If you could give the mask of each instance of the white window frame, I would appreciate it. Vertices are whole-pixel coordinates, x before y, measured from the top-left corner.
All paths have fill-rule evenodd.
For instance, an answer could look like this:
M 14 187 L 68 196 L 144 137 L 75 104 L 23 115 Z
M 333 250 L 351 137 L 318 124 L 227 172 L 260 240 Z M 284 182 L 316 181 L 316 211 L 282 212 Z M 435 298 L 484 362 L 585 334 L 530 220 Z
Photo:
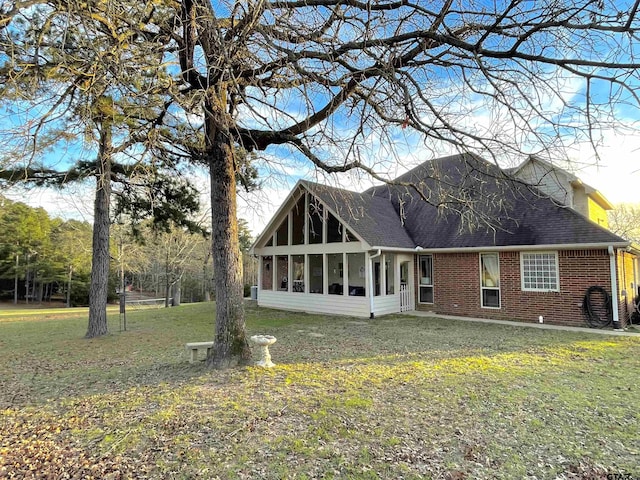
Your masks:
M 495 252 L 485 252 L 479 254 L 479 264 L 480 286 L 480 304 L 481 308 L 498 310 L 501 309 L 501 303 L 502 297 L 501 293 L 500 268 L 500 257 L 499 253 Z M 498 287 L 487 287 L 483 285 L 483 266 L 482 259 L 483 255 L 488 255 L 495 256 L 497 260 L 498 268 Z M 483 290 L 494 290 L 498 292 L 498 306 L 485 306 L 483 302 Z
M 418 303 L 426 305 L 434 305 L 435 301 L 434 278 L 433 280 L 434 272 L 434 256 L 431 254 L 423 254 L 418 256 Z M 430 284 L 423 284 L 421 276 L 422 271 L 421 266 L 423 256 L 424 257 L 431 257 L 431 271 Z M 419 299 L 421 298 L 420 291 L 421 287 L 426 287 L 431 288 L 433 300 L 432 302 L 423 302 Z
M 539 292 L 560 292 L 560 277 L 559 270 L 558 251 L 528 251 L 520 253 L 520 262 L 521 284 L 522 291 Z M 525 287 L 525 256 L 530 255 L 538 255 L 553 256 L 555 271 L 555 281 L 556 287 L 554 288 Z M 543 274 L 545 272 L 539 272 Z

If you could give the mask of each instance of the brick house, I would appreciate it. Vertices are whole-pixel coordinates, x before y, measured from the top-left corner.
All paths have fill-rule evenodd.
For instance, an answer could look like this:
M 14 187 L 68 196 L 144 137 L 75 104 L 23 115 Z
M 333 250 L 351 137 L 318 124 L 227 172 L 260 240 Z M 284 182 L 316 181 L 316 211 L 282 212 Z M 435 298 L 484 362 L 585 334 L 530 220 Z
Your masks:
M 276 308 L 366 317 L 412 310 L 432 311 L 441 314 L 535 322 L 571 325 L 586 325 L 582 306 L 587 288 L 600 286 L 610 295 L 613 320 L 624 326 L 628 321 L 639 282 L 638 252 L 626 241 L 515 175 L 468 153 L 428 161 L 389 183 L 360 193 L 300 180 L 253 245 L 253 253 L 259 257 L 258 305 Z

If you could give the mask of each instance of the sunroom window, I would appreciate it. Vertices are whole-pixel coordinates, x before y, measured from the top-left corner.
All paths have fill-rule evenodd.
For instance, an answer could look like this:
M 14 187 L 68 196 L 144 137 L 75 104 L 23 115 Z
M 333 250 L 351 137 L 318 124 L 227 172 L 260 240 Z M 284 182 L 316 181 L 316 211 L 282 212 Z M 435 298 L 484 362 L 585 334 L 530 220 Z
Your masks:
M 273 290 L 273 256 L 262 256 L 262 281 L 261 286 L 262 290 Z
M 343 295 L 344 286 L 344 282 L 343 278 L 344 274 L 343 261 L 343 253 L 337 254 L 328 254 L 327 257 L 328 294 L 339 295 Z
M 293 255 L 292 258 L 293 277 L 292 290 L 293 292 L 302 293 L 305 291 L 304 277 L 305 255 Z
M 391 295 L 395 293 L 395 255 L 387 253 L 385 256 L 385 279 L 386 291 L 387 295 Z
M 365 253 L 350 253 L 347 255 L 348 263 L 348 296 L 366 296 L 365 279 L 366 270 L 365 265 Z
M 277 265 L 276 282 L 276 286 L 277 290 L 282 291 L 288 291 L 288 256 L 284 255 L 285 256 L 277 256 L 276 259 Z
M 308 255 L 309 271 L 309 292 L 323 294 L 323 254 L 315 254 L 313 255 Z

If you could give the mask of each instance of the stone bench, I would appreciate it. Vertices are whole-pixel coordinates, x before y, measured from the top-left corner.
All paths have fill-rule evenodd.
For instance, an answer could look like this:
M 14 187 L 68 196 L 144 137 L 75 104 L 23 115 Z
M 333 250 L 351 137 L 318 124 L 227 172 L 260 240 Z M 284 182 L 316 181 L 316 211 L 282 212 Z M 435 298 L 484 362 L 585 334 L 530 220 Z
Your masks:
M 207 356 L 209 355 L 210 351 L 213 347 L 214 341 L 208 342 L 192 342 L 185 345 L 186 350 L 190 352 L 190 363 L 196 362 L 198 358 L 198 350 L 206 348 L 207 352 Z

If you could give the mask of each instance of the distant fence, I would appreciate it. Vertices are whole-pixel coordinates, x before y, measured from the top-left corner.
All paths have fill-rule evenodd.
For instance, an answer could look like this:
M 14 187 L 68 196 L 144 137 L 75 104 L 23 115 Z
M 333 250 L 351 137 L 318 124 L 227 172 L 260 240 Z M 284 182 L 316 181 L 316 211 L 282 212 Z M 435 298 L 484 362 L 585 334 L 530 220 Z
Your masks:
M 132 299 L 126 298 L 126 305 L 134 308 L 137 307 L 150 306 L 163 307 L 165 304 L 165 298 L 141 299 Z M 169 305 L 171 305 L 173 301 L 173 298 L 169 298 Z

